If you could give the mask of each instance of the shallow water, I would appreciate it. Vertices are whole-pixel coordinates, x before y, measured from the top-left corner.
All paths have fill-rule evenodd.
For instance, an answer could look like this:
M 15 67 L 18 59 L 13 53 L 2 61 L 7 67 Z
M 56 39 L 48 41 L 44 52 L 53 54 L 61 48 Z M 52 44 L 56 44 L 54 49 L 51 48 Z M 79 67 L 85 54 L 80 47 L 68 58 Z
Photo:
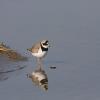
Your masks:
M 0 41 L 4 42 L 12 48 L 16 50 L 22 54 L 25 54 L 29 59 L 29 61 L 17 63 L 20 67 L 27 66 L 21 70 L 17 70 L 16 63 L 8 62 L 10 63 L 1 60 L 0 63 L 3 63 L 3 66 L 0 67 L 3 71 L 16 70 L 16 71 L 5 73 L 0 76 L 0 98 L 3 100 L 31 100 L 35 99 L 40 100 L 38 99 L 45 100 L 62 100 L 60 99 L 67 100 L 99 100 L 100 98 L 100 59 L 100 52 L 99 54 L 100 48 L 100 21 L 99 23 L 100 17 L 100 11 L 99 13 L 100 5 L 99 7 L 100 1 L 94 0 L 96 1 L 86 0 L 73 0 L 69 1 L 63 0 L 62 1 L 58 0 L 51 0 L 49 1 L 45 0 L 41 1 L 41 0 L 37 1 L 29 0 L 1 0 L 0 3 Z M 48 91 L 46 92 L 32 84 L 32 81 L 27 78 L 26 73 L 30 73 L 36 69 L 36 62 L 34 57 L 28 52 L 27 53 L 27 48 L 31 47 L 33 43 L 43 39 L 50 39 L 52 46 L 49 51 L 47 56 L 44 60 L 44 65 L 43 67 L 46 72 L 48 76 Z M 50 66 L 55 66 L 57 69 L 50 69 Z M 8 67 L 9 64 L 9 69 Z

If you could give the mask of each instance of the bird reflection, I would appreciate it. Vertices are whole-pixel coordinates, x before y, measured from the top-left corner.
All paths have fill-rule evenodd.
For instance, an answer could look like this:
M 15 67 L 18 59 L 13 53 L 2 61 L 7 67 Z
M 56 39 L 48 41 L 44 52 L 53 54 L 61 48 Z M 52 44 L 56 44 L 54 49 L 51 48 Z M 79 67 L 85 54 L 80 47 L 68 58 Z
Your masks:
M 13 73 L 14 73 L 25 68 L 27 66 L 23 65 L 23 61 L 26 62 L 24 61 L 28 61 L 28 57 L 24 56 L 16 51 L 12 49 L 8 46 L 7 47 L 4 43 L 0 43 L 0 81 L 7 80 L 12 74 Z
M 46 91 L 48 90 L 48 78 L 46 73 L 45 70 L 41 69 L 39 69 L 34 71 L 30 74 L 27 74 L 27 77 L 33 80 L 32 81 L 32 82 L 39 87 Z

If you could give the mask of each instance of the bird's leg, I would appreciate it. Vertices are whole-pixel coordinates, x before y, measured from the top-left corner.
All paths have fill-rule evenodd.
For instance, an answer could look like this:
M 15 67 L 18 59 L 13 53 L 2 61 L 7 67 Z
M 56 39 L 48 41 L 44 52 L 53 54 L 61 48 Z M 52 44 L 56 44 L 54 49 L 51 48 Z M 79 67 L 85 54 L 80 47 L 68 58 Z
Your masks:
M 41 58 L 37 58 L 38 70 L 42 70 L 42 59 Z
M 41 57 L 40 59 L 40 64 L 41 70 L 43 67 L 43 62 Z

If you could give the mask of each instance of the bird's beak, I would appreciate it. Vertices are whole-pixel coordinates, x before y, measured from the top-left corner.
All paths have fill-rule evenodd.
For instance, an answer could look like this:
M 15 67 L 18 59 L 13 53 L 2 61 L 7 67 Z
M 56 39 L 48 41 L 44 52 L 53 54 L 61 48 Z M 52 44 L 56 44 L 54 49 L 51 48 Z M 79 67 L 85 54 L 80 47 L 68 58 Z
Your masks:
M 52 46 L 52 41 L 49 41 L 49 46 L 50 48 L 54 46 Z

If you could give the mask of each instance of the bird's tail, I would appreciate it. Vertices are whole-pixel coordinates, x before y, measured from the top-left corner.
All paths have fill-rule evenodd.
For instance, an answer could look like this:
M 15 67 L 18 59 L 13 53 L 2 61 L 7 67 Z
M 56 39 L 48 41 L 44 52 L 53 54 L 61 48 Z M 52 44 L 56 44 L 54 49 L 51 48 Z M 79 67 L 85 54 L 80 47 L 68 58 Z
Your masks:
M 29 48 L 26 50 L 31 52 L 32 50 L 33 49 Z

